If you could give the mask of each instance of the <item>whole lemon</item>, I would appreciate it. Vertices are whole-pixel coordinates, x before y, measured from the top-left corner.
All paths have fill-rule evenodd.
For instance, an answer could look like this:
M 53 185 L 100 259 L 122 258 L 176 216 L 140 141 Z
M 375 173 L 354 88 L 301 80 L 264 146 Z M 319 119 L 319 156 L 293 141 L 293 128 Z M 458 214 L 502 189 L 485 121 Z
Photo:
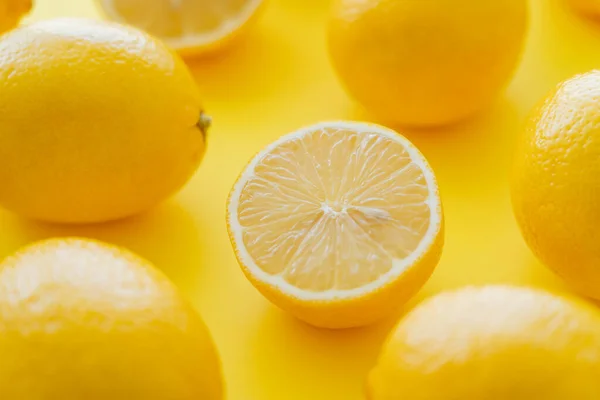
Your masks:
M 526 31 L 528 13 L 527 0 L 499 0 L 495 1 L 467 0 L 458 1 L 450 0 L 333 0 L 329 30 L 329 48 L 334 67 L 350 94 L 372 113 L 391 123 L 425 126 L 451 123 L 463 119 L 489 104 L 509 80 L 519 60 Z
M 80 239 L 55 239 L 29 246 L 0 264 L 0 397 L 4 400 L 54 400 L 58 399 L 121 400 L 145 399 L 196 400 L 222 400 L 222 381 L 218 356 L 205 325 L 168 279 L 146 261 L 125 250 L 92 241 Z
M 512 180 L 512 198 L 515 215 L 527 243 L 539 259 L 583 294 L 600 299 L 600 71 L 593 71 L 562 82 L 531 115 L 515 156 L 515 162 Z
M 113 23 L 79 19 L 56 19 L 32 24 L 7 33 L 0 42 L 0 205 L 28 217 L 54 222 L 75 223 L 99 222 L 121 218 L 146 210 L 175 192 L 190 178 L 200 162 L 204 152 L 208 119 L 204 116 L 196 84 L 183 62 L 161 42 L 136 29 Z
M 17 26 L 23 16 L 27 14 L 31 9 L 33 5 L 31 0 L 0 0 L 0 33 L 5 32 Z
M 425 302 L 407 315 L 395 329 L 384 346 L 376 367 L 372 370 L 368 383 L 368 398 L 372 400 L 461 400 L 597 400 L 600 395 L 600 312 L 586 303 L 560 297 L 537 290 L 504 286 L 489 286 L 479 288 L 469 288 L 441 294 Z

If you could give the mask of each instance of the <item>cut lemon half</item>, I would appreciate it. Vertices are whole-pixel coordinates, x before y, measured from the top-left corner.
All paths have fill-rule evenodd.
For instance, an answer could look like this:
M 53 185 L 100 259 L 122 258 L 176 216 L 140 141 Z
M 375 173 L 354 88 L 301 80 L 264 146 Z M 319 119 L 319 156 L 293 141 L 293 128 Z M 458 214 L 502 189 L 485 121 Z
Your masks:
M 389 314 L 415 294 L 428 279 L 439 260 L 443 243 L 443 213 L 436 179 L 430 166 L 414 145 L 395 132 L 381 126 L 351 122 L 328 122 L 309 127 L 282 137 L 255 156 L 242 173 L 232 189 L 228 202 L 228 230 L 237 258 L 246 276 L 272 302 L 310 324 L 330 328 L 343 328 L 369 324 Z
M 96 0 L 108 17 L 118 22 L 130 24 L 146 31 L 163 40 L 172 48 L 184 54 L 196 54 L 219 48 L 238 35 L 257 13 L 264 0 Z

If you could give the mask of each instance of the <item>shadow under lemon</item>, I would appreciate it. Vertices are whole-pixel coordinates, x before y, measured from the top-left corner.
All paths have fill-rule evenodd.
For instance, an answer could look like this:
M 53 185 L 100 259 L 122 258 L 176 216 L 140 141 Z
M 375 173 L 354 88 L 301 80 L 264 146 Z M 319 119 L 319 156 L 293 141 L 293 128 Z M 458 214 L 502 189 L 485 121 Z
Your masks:
M 425 293 L 423 293 L 400 309 L 397 314 L 378 323 L 367 327 L 342 330 L 331 330 L 315 328 L 274 307 L 267 307 L 257 323 L 257 328 L 247 340 L 248 358 L 252 367 L 246 371 L 245 379 L 263 383 L 254 386 L 253 398 L 278 398 L 282 393 L 286 393 L 286 400 L 302 400 L 316 398 L 325 398 L 351 400 L 363 399 L 365 379 L 370 369 L 374 366 L 380 349 L 389 332 L 400 317 L 414 306 Z
M 110 223 L 89 225 L 59 225 L 24 219 L 3 210 L 0 214 L 0 226 L 3 232 L 11 232 L 4 235 L 0 248 L 0 257 L 4 258 L 23 246 L 36 241 L 54 237 L 67 237 L 72 236 L 90 238 L 121 246 L 133 251 L 151 262 L 168 276 L 187 295 L 197 291 L 197 285 L 203 282 L 203 238 L 199 237 L 197 227 L 188 212 L 172 201 L 168 201 L 156 208 L 143 214 Z
M 560 82 L 576 74 L 583 73 L 593 69 L 600 68 L 600 54 L 597 50 L 600 43 L 600 20 L 595 20 L 580 14 L 569 5 L 569 0 L 532 0 L 532 17 L 526 49 L 520 68 L 520 72 L 513 83 L 515 87 L 522 88 L 517 100 L 528 108 L 534 105 Z
M 202 94 L 212 103 L 229 107 L 228 110 L 241 108 L 248 103 L 271 99 L 273 94 L 278 92 L 281 86 L 289 82 L 292 74 L 294 55 L 294 50 L 271 24 L 265 23 L 258 26 L 251 26 L 248 31 L 227 48 L 215 53 L 197 57 L 186 58 L 185 60 L 196 80 Z

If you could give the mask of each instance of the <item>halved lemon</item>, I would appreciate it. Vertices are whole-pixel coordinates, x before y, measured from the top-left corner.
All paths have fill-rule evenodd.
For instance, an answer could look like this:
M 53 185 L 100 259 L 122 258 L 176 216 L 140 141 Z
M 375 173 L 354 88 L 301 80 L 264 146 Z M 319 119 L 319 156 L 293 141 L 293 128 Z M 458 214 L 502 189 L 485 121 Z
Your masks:
M 130 24 L 146 31 L 162 39 L 172 48 L 183 54 L 196 54 L 220 48 L 239 34 L 249 23 L 257 13 L 264 1 L 260 0 L 96 0 L 108 17 L 118 22 Z
M 432 169 L 417 148 L 401 135 L 381 126 L 351 122 L 328 122 L 309 127 L 282 137 L 255 156 L 241 174 L 231 191 L 228 203 L 228 230 L 237 258 L 246 276 L 273 303 L 312 325 L 329 328 L 344 328 L 369 324 L 391 313 L 416 293 L 428 279 L 439 260 L 443 244 L 443 215 L 438 186 Z

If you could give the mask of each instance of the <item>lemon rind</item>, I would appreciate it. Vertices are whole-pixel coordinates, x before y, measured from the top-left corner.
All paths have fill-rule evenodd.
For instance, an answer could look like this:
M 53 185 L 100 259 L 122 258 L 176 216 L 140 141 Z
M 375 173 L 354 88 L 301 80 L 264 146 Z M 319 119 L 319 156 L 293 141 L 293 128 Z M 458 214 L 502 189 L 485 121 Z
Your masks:
M 309 126 L 283 136 L 255 155 L 240 176 L 232 188 L 227 207 L 228 227 L 238 261 L 260 282 L 277 288 L 284 293 L 303 301 L 326 301 L 350 299 L 367 295 L 376 291 L 397 279 L 420 259 L 425 256 L 432 247 L 441 231 L 442 221 L 442 209 L 437 180 L 431 168 L 425 158 L 415 146 L 403 136 L 392 130 L 375 124 L 340 121 L 332 121 Z M 330 290 L 319 292 L 314 292 L 301 289 L 290 284 L 279 275 L 270 275 L 257 266 L 243 243 L 243 229 L 237 219 L 237 213 L 241 193 L 245 185 L 254 175 L 254 170 L 256 166 L 263 158 L 277 147 L 289 141 L 309 134 L 315 131 L 329 128 L 346 129 L 358 132 L 372 132 L 391 139 L 403 145 L 412 160 L 422 171 L 430 193 L 429 197 L 425 202 L 429 207 L 431 214 L 429 226 L 422 240 L 410 256 L 403 259 L 393 259 L 392 268 L 376 280 L 360 287 L 348 290 Z
M 175 50 L 182 50 L 201 47 L 207 47 L 226 39 L 232 35 L 249 21 L 261 7 L 265 0 L 248 0 L 247 6 L 233 18 L 229 18 L 218 30 L 206 33 L 191 34 L 176 38 L 170 38 L 160 37 L 168 46 Z M 121 16 L 114 8 L 112 4 L 116 0 L 97 0 L 105 14 L 112 20 L 120 23 L 133 25 Z

